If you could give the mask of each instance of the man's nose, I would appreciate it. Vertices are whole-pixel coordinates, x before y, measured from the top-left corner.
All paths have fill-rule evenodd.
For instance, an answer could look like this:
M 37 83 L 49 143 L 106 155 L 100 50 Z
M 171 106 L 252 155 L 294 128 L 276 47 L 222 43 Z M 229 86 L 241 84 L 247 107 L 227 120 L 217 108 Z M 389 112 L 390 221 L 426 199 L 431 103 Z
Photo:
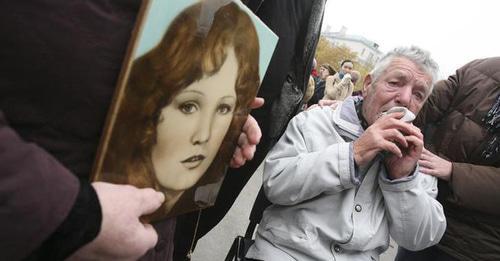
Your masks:
M 412 91 L 410 87 L 406 86 L 407 87 L 400 88 L 399 92 L 397 94 L 396 99 L 396 103 L 401 106 L 407 107 L 409 106 L 411 101 Z

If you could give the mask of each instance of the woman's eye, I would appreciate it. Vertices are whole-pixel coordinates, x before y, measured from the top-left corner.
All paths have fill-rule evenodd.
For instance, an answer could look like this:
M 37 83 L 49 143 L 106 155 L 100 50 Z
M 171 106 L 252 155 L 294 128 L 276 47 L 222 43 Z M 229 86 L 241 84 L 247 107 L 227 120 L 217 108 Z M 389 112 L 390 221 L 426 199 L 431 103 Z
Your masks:
M 183 113 L 186 114 L 191 114 L 197 111 L 198 109 L 197 105 L 195 103 L 191 102 L 187 102 L 182 104 L 179 106 L 179 110 Z
M 226 114 L 230 113 L 232 111 L 232 107 L 230 105 L 226 104 L 221 104 L 217 109 L 218 113 L 221 114 L 225 115 Z

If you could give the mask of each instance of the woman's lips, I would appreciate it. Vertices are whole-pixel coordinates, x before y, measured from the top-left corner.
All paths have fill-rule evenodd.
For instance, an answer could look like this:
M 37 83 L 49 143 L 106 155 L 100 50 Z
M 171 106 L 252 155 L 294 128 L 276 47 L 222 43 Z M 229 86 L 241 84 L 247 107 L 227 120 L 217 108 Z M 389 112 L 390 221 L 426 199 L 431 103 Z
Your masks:
M 202 163 L 205 158 L 205 156 L 203 155 L 197 155 L 190 157 L 180 162 L 185 166 L 185 167 L 189 169 L 193 169 L 197 167 Z

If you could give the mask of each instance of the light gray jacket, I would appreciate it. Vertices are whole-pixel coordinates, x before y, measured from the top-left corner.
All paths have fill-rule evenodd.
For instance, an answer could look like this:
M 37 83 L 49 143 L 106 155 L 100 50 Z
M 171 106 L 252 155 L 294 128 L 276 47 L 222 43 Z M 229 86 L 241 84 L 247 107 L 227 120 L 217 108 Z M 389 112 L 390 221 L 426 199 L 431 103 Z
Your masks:
M 330 108 L 319 108 L 300 113 L 290 122 L 285 133 L 267 157 L 265 164 L 263 185 L 268 199 L 273 203 L 264 213 L 256 234 L 256 242 L 247 253 L 248 257 L 269 261 L 284 260 L 378 260 L 380 254 L 388 248 L 390 235 L 400 246 L 413 250 L 419 250 L 437 243 L 445 231 L 446 223 L 442 207 L 435 199 L 437 192 L 437 181 L 434 177 L 418 173 L 418 168 L 411 176 L 397 180 L 389 180 L 380 156 L 373 160 L 367 168 L 361 170 L 355 169 L 351 142 L 362 134 L 363 130 L 359 123 L 352 97 L 348 99 L 334 110 Z

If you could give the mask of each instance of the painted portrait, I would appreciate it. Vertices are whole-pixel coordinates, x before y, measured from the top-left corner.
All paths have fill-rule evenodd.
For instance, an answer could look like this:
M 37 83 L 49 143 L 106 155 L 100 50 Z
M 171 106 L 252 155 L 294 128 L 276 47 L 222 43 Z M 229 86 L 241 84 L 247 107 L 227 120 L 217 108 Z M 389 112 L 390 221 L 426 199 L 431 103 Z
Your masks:
M 133 185 L 141 188 L 150 187 L 164 193 L 166 200 L 162 207 L 151 215 L 144 217 L 146 221 L 152 221 L 207 207 L 214 203 L 225 172 L 236 145 L 238 136 L 250 110 L 250 105 L 257 93 L 260 84 L 259 65 L 259 38 L 253 21 L 241 5 L 230 2 L 210 11 L 201 1 L 186 7 L 174 16 L 155 46 L 133 58 L 141 39 L 135 39 L 135 45 L 131 51 L 129 68 L 122 73 L 122 84 L 118 86 L 98 156 L 93 180 Z

